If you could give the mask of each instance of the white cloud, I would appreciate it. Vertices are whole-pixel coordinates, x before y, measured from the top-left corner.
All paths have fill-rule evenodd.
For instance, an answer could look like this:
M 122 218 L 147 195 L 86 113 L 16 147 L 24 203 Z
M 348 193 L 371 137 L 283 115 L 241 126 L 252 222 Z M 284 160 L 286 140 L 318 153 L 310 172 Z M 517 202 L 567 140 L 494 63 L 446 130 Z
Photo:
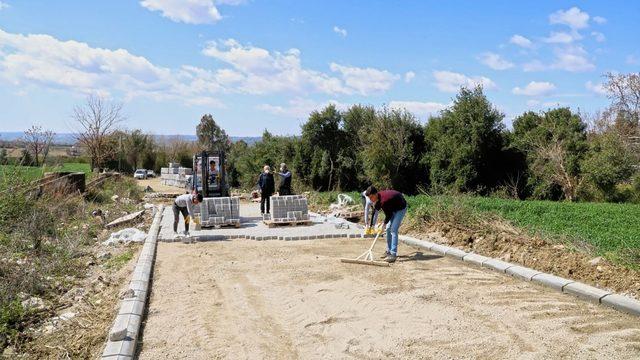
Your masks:
M 523 71 L 527 72 L 531 72 L 542 71 L 546 69 L 546 67 L 541 61 L 537 60 L 533 60 L 524 64 L 523 65 Z
M 448 106 L 445 104 L 434 102 L 405 101 L 392 101 L 388 104 L 390 108 L 401 109 L 405 109 L 410 112 L 418 116 L 423 117 L 427 117 L 431 115 L 435 114 L 441 111 Z
M 594 83 L 588 80 L 585 84 L 585 88 L 590 91 L 594 93 L 599 95 L 606 96 L 607 92 L 604 87 L 602 83 Z
M 348 34 L 346 29 L 341 28 L 337 26 L 334 26 L 333 29 L 333 31 L 343 37 L 346 37 L 347 35 Z
M 527 106 L 531 108 L 536 107 L 539 105 L 540 105 L 541 102 L 538 100 L 531 99 L 526 102 Z
M 605 24 L 607 21 L 607 19 L 603 17 L 599 16 L 594 16 L 593 19 L 594 22 L 598 24 Z
M 409 71 L 405 73 L 404 77 L 404 81 L 407 83 L 411 82 L 415 77 L 416 76 L 415 72 L 411 71 Z
M 340 65 L 335 63 L 331 63 L 330 68 L 333 72 L 337 72 L 341 74 L 344 81 L 347 87 L 354 90 L 362 95 L 368 95 L 375 92 L 381 92 L 389 89 L 395 81 L 396 81 L 401 77 L 385 70 L 381 70 L 373 68 L 363 68 Z
M 527 38 L 523 36 L 516 34 L 511 37 L 509 41 L 511 43 L 524 48 L 531 48 L 533 47 L 533 43 Z
M 215 74 L 195 67 L 184 67 L 177 69 L 171 69 L 154 65 L 145 58 L 130 53 L 123 49 L 112 50 L 101 48 L 94 48 L 85 43 L 74 41 L 61 41 L 49 35 L 38 34 L 32 35 L 13 34 L 0 30 L 0 79 L 4 79 L 18 87 L 32 85 L 54 89 L 60 89 L 81 94 L 96 93 L 109 96 L 113 92 L 120 93 L 127 98 L 143 97 L 159 100 L 169 99 L 182 101 L 188 104 L 204 103 L 221 105 L 215 95 L 223 90 L 215 80 Z
M 318 102 L 313 100 L 300 98 L 295 98 L 288 101 L 286 106 L 266 104 L 257 105 L 257 109 L 268 112 L 275 115 L 281 115 L 287 117 L 300 119 L 307 118 L 311 112 L 322 109 L 331 104 L 335 105 L 340 110 L 346 110 L 349 106 L 335 100 L 331 100 L 324 102 Z
M 627 64 L 633 65 L 640 64 L 640 60 L 637 56 L 633 55 L 628 55 L 625 60 Z
M 224 75 L 228 78 L 231 74 L 238 91 L 255 94 L 261 94 L 287 91 L 291 92 L 312 91 L 330 94 L 355 94 L 368 95 L 375 92 L 388 90 L 400 76 L 387 71 L 373 68 L 363 68 L 340 65 L 335 63 L 330 64 L 330 70 L 341 75 L 334 76 L 318 71 L 304 68 L 301 64 L 300 51 L 294 48 L 290 49 L 283 53 L 276 51 L 272 51 L 249 45 L 243 45 L 232 39 L 209 43 L 203 51 L 204 55 L 217 59 L 233 67 L 232 72 Z
M 588 22 L 590 17 L 588 13 L 581 11 L 578 7 L 573 7 L 565 11 L 559 10 L 549 16 L 549 20 L 551 24 L 561 24 L 566 25 L 575 30 L 582 29 L 588 27 Z
M 435 84 L 440 91 L 447 92 L 458 92 L 461 86 L 472 88 L 477 85 L 482 85 L 486 89 L 496 89 L 497 85 L 489 78 L 482 76 L 469 77 L 463 74 L 447 71 L 434 71 L 433 74 L 436 81 Z
M 7 3 L 0 1 L 0 11 L 9 7 L 9 5 Z
M 192 24 L 211 24 L 223 19 L 216 5 L 238 5 L 244 3 L 244 0 L 212 0 L 142 0 L 139 4 L 151 11 L 160 11 L 163 17 L 166 17 L 175 22 L 182 22 Z
M 505 70 L 513 67 L 514 64 L 503 58 L 498 54 L 490 52 L 487 52 L 479 56 L 479 60 L 484 64 L 495 70 Z
M 566 32 L 552 32 L 549 37 L 545 38 L 544 41 L 548 43 L 563 44 L 568 44 L 573 42 L 582 38 L 577 32 L 570 33 Z
M 594 31 L 590 33 L 591 34 L 597 42 L 602 42 L 606 41 L 606 38 L 604 34 L 600 32 Z
M 546 96 L 551 94 L 556 88 L 555 84 L 548 82 L 539 82 L 533 81 L 524 87 L 525 88 L 516 87 L 512 89 L 512 93 L 516 95 L 533 96 Z
M 595 65 L 587 58 L 587 52 L 580 46 L 571 46 L 563 48 L 559 48 L 555 50 L 555 55 L 556 57 L 554 62 L 551 66 L 551 68 L 573 72 L 577 72 L 590 71 L 595 69 Z

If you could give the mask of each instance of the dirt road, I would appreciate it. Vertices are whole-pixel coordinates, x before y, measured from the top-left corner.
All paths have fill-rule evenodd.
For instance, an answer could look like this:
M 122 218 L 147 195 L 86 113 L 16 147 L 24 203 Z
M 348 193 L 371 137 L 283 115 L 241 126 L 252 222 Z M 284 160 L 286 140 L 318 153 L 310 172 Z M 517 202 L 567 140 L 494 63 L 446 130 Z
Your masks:
M 339 359 L 343 358 L 462 359 L 469 358 L 514 359 L 560 358 L 565 359 L 636 359 L 640 357 L 640 324 L 638 318 L 585 302 L 531 283 L 526 283 L 488 270 L 476 268 L 451 259 L 425 254 L 419 249 L 402 246 L 400 254 L 409 255 L 389 268 L 339 263 L 338 257 L 359 255 L 367 246 L 361 239 L 340 239 L 290 242 L 237 240 L 191 244 L 159 244 L 148 318 L 144 330 L 140 359 L 210 359 L 220 358 L 243 359 Z M 378 254 L 384 251 L 382 244 L 377 250 Z

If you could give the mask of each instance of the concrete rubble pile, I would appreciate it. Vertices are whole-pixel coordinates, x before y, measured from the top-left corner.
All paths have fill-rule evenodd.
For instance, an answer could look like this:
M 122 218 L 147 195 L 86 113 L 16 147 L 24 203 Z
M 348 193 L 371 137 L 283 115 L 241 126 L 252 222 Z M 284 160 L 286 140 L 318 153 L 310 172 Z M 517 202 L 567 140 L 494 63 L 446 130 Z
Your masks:
M 192 168 L 180 167 L 179 163 L 169 163 L 169 167 L 165 167 L 161 168 L 161 173 L 160 178 L 163 185 L 176 187 L 185 188 L 192 176 Z
M 302 195 L 289 195 L 285 196 L 274 196 L 270 197 L 270 211 L 271 215 L 270 219 L 266 213 L 264 219 L 265 220 L 271 220 L 275 222 L 281 222 L 304 221 L 309 220 L 308 206 L 308 202 L 306 197 Z
M 141 243 L 145 241 L 147 233 L 135 228 L 126 228 L 119 231 L 112 233 L 108 239 L 101 244 L 103 245 L 107 245 L 128 244 L 132 242 L 136 242 Z
M 229 225 L 239 226 L 240 222 L 239 208 L 240 209 L 239 197 L 220 197 L 218 198 L 204 198 L 199 208 L 195 207 L 196 214 L 199 214 L 201 222 L 201 226 L 206 227 Z

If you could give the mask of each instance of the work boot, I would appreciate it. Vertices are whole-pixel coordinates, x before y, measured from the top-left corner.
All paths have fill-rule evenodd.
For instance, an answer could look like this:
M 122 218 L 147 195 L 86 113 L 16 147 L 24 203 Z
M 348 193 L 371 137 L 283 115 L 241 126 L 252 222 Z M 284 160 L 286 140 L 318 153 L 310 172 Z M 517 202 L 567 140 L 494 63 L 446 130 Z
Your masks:
M 387 249 L 384 254 L 385 255 L 383 255 L 379 258 L 383 259 L 386 259 L 390 254 L 390 253 Z
M 389 263 L 391 263 L 395 262 L 397 257 L 395 256 L 397 255 L 389 254 L 384 260 Z

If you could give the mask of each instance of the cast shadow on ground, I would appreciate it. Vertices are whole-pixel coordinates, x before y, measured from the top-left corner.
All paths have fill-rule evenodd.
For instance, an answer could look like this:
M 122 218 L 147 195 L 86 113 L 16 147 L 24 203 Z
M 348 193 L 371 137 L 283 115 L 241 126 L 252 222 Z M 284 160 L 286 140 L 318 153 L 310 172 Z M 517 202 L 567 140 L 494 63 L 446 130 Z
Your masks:
M 396 258 L 398 262 L 413 261 L 423 261 L 434 260 L 439 259 L 444 257 L 445 256 L 430 254 L 426 255 L 422 252 L 420 251 L 416 251 L 416 252 L 404 255 L 400 255 Z

